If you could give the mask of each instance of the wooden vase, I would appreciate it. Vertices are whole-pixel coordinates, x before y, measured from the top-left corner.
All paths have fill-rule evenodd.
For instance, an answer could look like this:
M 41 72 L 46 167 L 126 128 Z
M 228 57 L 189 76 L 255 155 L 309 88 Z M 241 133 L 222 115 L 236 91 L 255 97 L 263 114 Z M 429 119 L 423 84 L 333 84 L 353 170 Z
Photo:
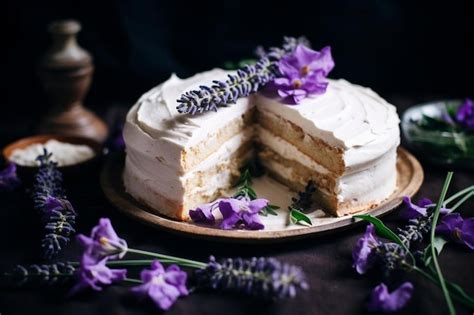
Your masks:
M 78 136 L 90 138 L 102 143 L 107 139 L 108 129 L 105 123 L 92 112 L 83 106 L 83 101 L 89 89 L 94 69 L 91 55 L 77 44 L 76 35 L 81 29 L 79 22 L 73 20 L 55 21 L 49 26 L 48 30 L 52 37 L 52 45 L 39 62 L 39 75 L 51 105 L 49 112 L 43 119 L 40 125 L 40 132 L 72 136 Z

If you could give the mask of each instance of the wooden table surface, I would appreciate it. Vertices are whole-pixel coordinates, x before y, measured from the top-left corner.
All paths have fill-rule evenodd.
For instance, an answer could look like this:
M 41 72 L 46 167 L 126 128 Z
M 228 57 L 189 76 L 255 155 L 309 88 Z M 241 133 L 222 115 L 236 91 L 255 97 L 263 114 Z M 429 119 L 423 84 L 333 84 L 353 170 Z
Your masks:
M 105 198 L 100 188 L 97 171 L 67 180 L 66 186 L 71 201 L 79 213 L 77 228 L 79 232 L 88 233 L 101 217 L 109 217 L 119 234 L 128 241 L 130 246 L 205 261 L 210 254 L 218 257 L 237 256 L 274 256 L 286 262 L 302 266 L 309 279 L 310 289 L 299 294 L 295 299 L 282 302 L 272 303 L 235 295 L 196 292 L 185 298 L 180 299 L 167 314 L 291 314 L 364 314 L 366 302 L 372 288 L 380 282 L 380 278 L 374 273 L 364 276 L 357 275 L 352 268 L 351 250 L 365 228 L 359 227 L 331 235 L 284 244 L 266 245 L 234 245 L 194 239 L 162 232 L 132 220 L 118 212 Z M 86 293 L 74 298 L 68 298 L 64 287 L 48 288 L 0 289 L 0 315 L 39 314 L 146 314 L 157 313 L 150 303 L 141 304 L 130 295 L 126 285 L 110 287 L 99 293 Z M 0 267 L 5 268 L 20 263 L 26 264 L 38 262 L 41 231 L 38 217 L 24 193 L 1 194 L 0 219 Z M 446 277 L 462 286 L 470 295 L 474 295 L 474 253 L 463 247 L 449 244 L 440 256 L 440 263 Z M 413 274 L 403 274 L 402 278 L 414 282 L 415 289 L 413 297 L 402 314 L 448 314 L 440 289 Z M 427 197 L 436 200 L 441 189 L 447 170 L 422 163 L 425 173 L 425 181 L 416 197 Z M 450 191 L 454 192 L 474 183 L 474 173 L 465 171 L 455 171 Z M 0 127 L 1 144 L 28 133 L 27 124 L 8 130 L 3 123 Z M 74 243 L 62 253 L 60 260 L 77 260 L 80 250 Z M 461 213 L 465 216 L 474 216 L 474 201 L 470 200 L 462 208 Z M 411 103 L 405 99 L 391 100 L 398 105 L 399 114 Z M 397 222 L 397 211 L 384 218 L 393 228 Z M 465 309 L 457 305 L 458 314 L 473 314 Z M 110 107 L 108 112 L 124 112 Z

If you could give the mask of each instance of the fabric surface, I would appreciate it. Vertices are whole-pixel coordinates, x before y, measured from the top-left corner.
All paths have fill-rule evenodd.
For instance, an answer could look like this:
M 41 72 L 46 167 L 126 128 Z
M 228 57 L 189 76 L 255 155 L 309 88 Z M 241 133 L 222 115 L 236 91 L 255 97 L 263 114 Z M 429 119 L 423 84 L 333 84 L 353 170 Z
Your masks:
M 363 314 L 371 290 L 379 283 L 381 278 L 375 273 L 360 277 L 352 268 L 351 250 L 366 227 L 361 226 L 325 235 L 292 242 L 270 245 L 244 245 L 205 241 L 163 232 L 130 219 L 119 213 L 105 198 L 99 186 L 98 171 L 93 174 L 81 174 L 72 178 L 67 178 L 66 186 L 71 202 L 79 213 L 77 230 L 87 234 L 100 217 L 109 217 L 119 235 L 127 240 L 130 247 L 139 248 L 205 261 L 210 254 L 217 257 L 238 256 L 274 256 L 283 261 L 301 266 L 308 277 L 310 289 L 297 295 L 296 299 L 273 303 L 236 295 L 202 292 L 197 292 L 179 300 L 167 314 L 316 314 Z M 102 293 L 88 292 L 73 298 L 67 298 L 67 287 L 10 289 L 0 288 L 0 315 L 43 314 L 101 314 L 147 314 L 158 313 L 151 303 L 139 302 L 129 291 L 128 284 L 106 288 Z M 0 218 L 0 264 L 2 269 L 18 263 L 26 264 L 38 262 L 41 231 L 38 217 L 25 193 L 17 192 L 7 195 L 1 195 Z M 413 298 L 401 314 L 448 314 L 440 289 L 414 274 L 402 274 L 392 283 L 387 283 L 391 288 L 407 280 L 412 281 L 415 288 Z M 472 296 L 474 292 L 474 254 L 464 247 L 449 243 L 439 259 L 446 278 L 459 284 Z M 447 171 L 424 163 L 425 180 L 415 200 L 424 196 L 436 201 Z M 474 172 L 457 170 L 454 175 L 449 195 L 474 183 Z M 74 243 L 65 250 L 59 259 L 78 260 L 79 246 Z M 461 213 L 466 217 L 474 215 L 474 200 L 463 205 Z M 397 210 L 384 218 L 392 228 L 397 222 Z M 473 314 L 457 304 L 458 314 Z

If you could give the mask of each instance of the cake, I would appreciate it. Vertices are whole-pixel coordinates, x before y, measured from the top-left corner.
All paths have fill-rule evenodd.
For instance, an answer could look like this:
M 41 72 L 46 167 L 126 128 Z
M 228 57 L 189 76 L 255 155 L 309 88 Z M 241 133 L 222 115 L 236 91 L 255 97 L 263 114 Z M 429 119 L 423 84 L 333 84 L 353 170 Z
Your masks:
M 240 170 L 250 159 L 257 157 L 269 174 L 295 191 L 302 190 L 311 179 L 316 185 L 317 190 L 314 197 L 324 210 L 336 216 L 341 216 L 375 207 L 392 194 L 396 187 L 396 153 L 400 138 L 396 109 L 371 90 L 342 80 L 330 80 L 325 94 L 304 99 L 299 105 L 282 104 L 281 100 L 257 92 L 249 97 L 239 98 L 235 104 L 219 108 L 218 112 L 207 112 L 197 115 L 180 114 L 177 110 L 177 100 L 182 93 L 213 81 L 226 79 L 227 71 L 214 69 L 183 80 L 173 75 L 166 81 L 143 95 L 128 113 L 124 129 L 124 138 L 126 145 L 126 158 L 123 179 L 126 191 L 136 199 L 163 215 L 180 220 L 188 220 L 189 210 L 201 204 L 213 201 L 231 188 L 240 174 Z

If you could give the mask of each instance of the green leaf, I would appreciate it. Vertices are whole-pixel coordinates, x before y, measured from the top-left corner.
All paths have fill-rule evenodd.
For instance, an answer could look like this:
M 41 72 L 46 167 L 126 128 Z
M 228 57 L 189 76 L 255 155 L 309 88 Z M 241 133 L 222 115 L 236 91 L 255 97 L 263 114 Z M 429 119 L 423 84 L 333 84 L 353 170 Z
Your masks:
M 302 225 L 311 226 L 312 224 L 312 222 L 310 218 L 300 211 L 294 208 L 290 208 L 290 222 L 293 224 L 298 224 Z
M 436 250 L 435 239 L 435 231 L 438 220 L 440 213 L 440 209 L 445 199 L 447 191 L 453 175 L 453 172 L 448 172 L 445 180 L 443 186 L 437 205 L 434 211 L 431 225 L 430 236 L 431 251 L 432 263 L 439 281 L 447 305 L 449 310 L 449 314 L 453 315 L 457 313 L 456 312 L 450 296 L 450 293 L 438 262 Z
M 381 236 L 393 241 L 406 248 L 399 237 L 379 219 L 370 215 L 354 215 L 354 218 L 358 218 L 369 222 L 373 224 L 375 224 L 374 225 L 379 236 Z
M 461 302 L 463 302 L 469 307 L 474 310 L 474 298 L 470 296 L 458 285 L 452 282 L 448 281 L 446 281 L 447 286 L 449 290 L 449 291 L 454 293 L 462 299 Z
M 279 214 L 274 210 L 276 210 L 280 209 L 280 207 L 275 205 L 269 204 L 269 205 L 262 209 L 259 214 L 265 216 L 269 215 L 273 215 L 275 216 Z
M 434 242 L 433 244 L 438 255 L 440 254 L 444 246 L 447 242 L 447 240 L 442 237 L 437 236 L 436 238 L 435 236 Z M 426 266 L 430 265 L 432 259 L 431 252 L 431 244 L 427 246 L 424 251 L 424 260 L 425 266 Z

